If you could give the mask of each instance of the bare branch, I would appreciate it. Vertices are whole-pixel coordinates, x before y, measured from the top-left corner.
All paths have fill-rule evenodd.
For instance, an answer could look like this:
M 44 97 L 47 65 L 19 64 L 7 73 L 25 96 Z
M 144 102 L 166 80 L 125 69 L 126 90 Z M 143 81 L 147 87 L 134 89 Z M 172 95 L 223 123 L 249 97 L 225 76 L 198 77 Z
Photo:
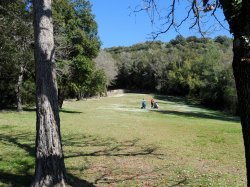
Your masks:
M 230 30 L 225 27 L 217 17 L 215 14 L 212 14 L 212 15 L 222 28 L 230 32 Z
M 181 21 L 179 25 L 176 26 L 179 27 L 190 17 L 191 10 L 192 12 L 192 6 L 188 11 L 188 13 L 186 17 Z
M 153 34 L 153 40 L 154 40 L 160 35 L 168 32 L 171 28 L 172 27 L 174 27 L 175 31 L 179 32 L 178 31 L 176 27 L 175 20 L 175 8 L 176 0 L 173 0 L 172 3 L 171 7 L 170 5 L 171 10 L 167 16 L 166 18 L 168 21 L 164 24 L 169 24 L 167 28 L 166 29 L 162 31 L 155 32 L 151 33 Z
M 216 13 L 217 8 L 220 6 L 219 0 L 216 0 L 216 5 L 214 10 L 213 11 L 211 15 L 212 15 L 222 28 L 230 32 L 230 30 L 225 27 L 218 18 L 215 13 Z
M 194 22 L 190 27 L 190 29 L 193 29 L 196 25 L 198 28 L 198 30 L 200 34 L 201 34 L 203 38 L 205 38 L 204 33 L 206 32 L 202 31 L 201 24 L 201 19 L 200 12 L 199 8 L 197 4 L 197 0 L 193 0 L 192 5 L 192 9 L 194 16 L 195 21 Z
M 204 20 L 208 16 L 204 13 L 212 11 L 211 17 L 212 17 L 218 22 L 221 27 L 227 30 L 228 30 L 220 21 L 217 17 L 215 13 L 216 11 L 220 6 L 219 0 L 188 0 L 190 3 L 190 8 L 189 5 L 186 9 L 186 15 L 184 15 L 182 19 L 177 21 L 178 18 L 175 17 L 177 4 L 181 1 L 177 0 L 172 0 L 167 13 L 165 17 L 163 18 L 160 16 L 161 12 L 159 11 L 159 7 L 156 0 L 142 0 L 144 4 L 144 7 L 138 6 L 135 9 L 134 13 L 137 13 L 142 11 L 146 11 L 149 17 L 152 24 L 155 24 L 155 16 L 158 15 L 160 23 L 160 29 L 151 33 L 154 40 L 162 34 L 166 33 L 172 28 L 177 32 L 179 33 L 179 30 L 185 21 L 190 20 L 192 21 L 190 26 L 189 29 L 193 29 L 195 28 L 200 33 L 202 37 L 205 37 L 205 34 L 208 33 L 211 28 L 211 27 L 206 25 L 207 21 L 205 23 Z M 214 24 L 212 27 L 216 27 Z

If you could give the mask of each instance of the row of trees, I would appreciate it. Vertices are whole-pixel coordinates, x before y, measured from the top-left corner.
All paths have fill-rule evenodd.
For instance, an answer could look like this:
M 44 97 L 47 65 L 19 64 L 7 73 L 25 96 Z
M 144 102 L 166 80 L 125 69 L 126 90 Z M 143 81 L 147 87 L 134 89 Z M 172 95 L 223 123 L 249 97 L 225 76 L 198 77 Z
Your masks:
M 55 42 L 55 55 L 56 69 L 58 80 L 58 103 L 61 108 L 65 98 L 73 98 L 77 97 L 78 99 L 95 95 L 104 92 L 106 88 L 106 77 L 103 70 L 97 69 L 93 60 L 97 55 L 99 51 L 101 43 L 97 31 L 97 25 L 91 12 L 91 6 L 89 2 L 85 0 L 78 0 L 74 1 L 64 0 L 54 0 L 52 6 L 54 30 Z M 34 51 L 34 44 L 32 24 L 32 13 L 33 5 L 28 1 L 22 1 L 17 0 L 13 1 L 0 1 L 0 31 L 1 29 L 0 44 L 0 108 L 16 106 L 20 112 L 23 104 L 34 104 L 35 100 L 35 90 Z
M 237 108 L 236 106 L 237 100 L 233 75 L 231 67 L 232 51 L 232 39 L 224 36 L 219 36 L 214 39 L 208 39 L 192 37 L 185 38 L 179 35 L 168 43 L 158 42 L 151 42 L 139 44 L 129 47 L 118 47 L 107 49 L 106 51 L 112 54 L 113 57 L 117 62 L 118 75 L 115 84 L 116 87 L 145 91 L 157 92 L 163 94 L 167 94 L 192 97 L 199 100 L 203 104 L 207 106 L 227 111 L 233 113 L 237 113 Z

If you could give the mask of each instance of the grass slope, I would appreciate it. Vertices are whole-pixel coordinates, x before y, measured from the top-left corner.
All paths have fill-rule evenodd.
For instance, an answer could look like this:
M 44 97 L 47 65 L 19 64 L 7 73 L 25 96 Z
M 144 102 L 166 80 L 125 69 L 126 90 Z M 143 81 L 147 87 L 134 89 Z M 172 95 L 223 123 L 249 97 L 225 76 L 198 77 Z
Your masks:
M 241 129 L 238 119 L 226 116 L 219 112 L 205 109 L 186 100 L 180 98 L 155 96 L 155 99 L 159 102 L 160 110 L 140 110 L 140 102 L 142 98 L 146 98 L 149 108 L 149 101 L 152 95 L 140 94 L 125 94 L 118 97 L 110 97 L 97 100 L 91 100 L 75 102 L 66 102 L 60 114 L 65 159 L 70 185 L 75 186 L 242 186 L 246 186 L 244 156 Z M 32 180 L 34 169 L 35 116 L 35 112 L 31 110 L 18 113 L 9 111 L 0 113 L 0 186 L 28 186 Z

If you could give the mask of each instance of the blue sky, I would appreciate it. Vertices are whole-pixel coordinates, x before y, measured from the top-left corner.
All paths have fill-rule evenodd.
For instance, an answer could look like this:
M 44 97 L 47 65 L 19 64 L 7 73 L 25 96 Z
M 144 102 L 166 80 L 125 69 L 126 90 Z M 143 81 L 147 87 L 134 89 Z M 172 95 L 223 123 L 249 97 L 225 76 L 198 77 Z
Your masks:
M 90 0 L 92 7 L 93 14 L 96 16 L 96 20 L 98 24 L 99 35 L 102 42 L 102 48 L 117 46 L 129 46 L 137 43 L 144 42 L 148 40 L 152 40 L 151 32 L 159 30 L 161 24 L 159 21 L 152 25 L 148 16 L 145 12 L 134 14 L 132 10 L 134 10 L 137 5 L 143 5 L 141 0 Z M 231 36 L 228 30 L 223 29 L 219 25 L 211 16 L 208 16 L 202 20 L 206 23 L 203 24 L 204 31 L 211 26 L 213 27 L 212 31 L 205 36 L 212 37 L 219 35 L 224 35 Z M 187 0 L 182 0 L 180 4 L 177 5 L 175 14 L 177 20 L 182 20 L 185 16 L 187 12 L 187 9 L 190 4 Z M 192 23 L 192 19 L 189 19 L 180 27 L 179 32 L 185 37 L 193 35 L 200 36 L 200 35 L 196 29 L 190 30 L 189 28 Z M 172 2 L 169 0 L 156 0 L 158 3 L 158 8 L 162 16 L 166 15 L 169 7 L 169 3 L 168 5 L 167 2 Z M 178 33 L 172 29 L 168 33 L 164 34 L 157 38 L 157 40 L 168 41 L 176 37 Z M 222 12 L 219 9 L 217 12 L 217 16 L 221 21 L 221 22 L 227 29 L 228 27 Z M 211 13 L 207 14 L 210 15 Z

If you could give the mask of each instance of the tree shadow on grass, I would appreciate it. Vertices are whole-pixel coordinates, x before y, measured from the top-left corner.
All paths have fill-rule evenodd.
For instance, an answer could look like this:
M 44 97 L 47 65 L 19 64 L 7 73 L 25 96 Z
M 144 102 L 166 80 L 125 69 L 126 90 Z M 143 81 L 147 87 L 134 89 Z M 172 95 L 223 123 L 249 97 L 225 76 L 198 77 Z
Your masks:
M 135 139 L 127 141 L 121 142 L 117 142 L 116 140 L 112 139 L 103 139 L 91 136 L 84 136 L 80 137 L 78 136 L 77 138 L 71 137 L 65 137 L 63 143 L 64 146 L 77 147 L 79 151 L 75 152 L 66 153 L 65 158 L 83 157 L 102 156 L 114 156 L 118 157 L 131 156 L 145 156 L 149 155 L 154 156 L 161 156 L 164 155 L 156 152 L 158 148 L 158 147 L 152 145 L 147 145 L 143 146 L 139 144 L 139 139 Z M 89 152 L 88 148 L 92 149 Z
M 22 157 L 17 157 L 19 158 L 13 158 L 11 159 L 15 159 L 15 164 L 16 165 L 12 166 L 12 170 L 16 172 L 15 173 L 14 175 L 13 173 L 8 171 L 0 170 L 0 185 L 1 187 L 1 183 L 15 187 L 28 186 L 31 184 L 33 177 L 29 172 L 29 170 L 34 170 L 34 161 L 33 163 L 29 162 L 19 162 Z M 15 149 L 24 150 L 29 156 L 34 158 L 35 156 L 35 150 L 34 143 L 35 137 L 29 133 L 11 134 L 7 134 L 1 133 L 0 136 L 0 143 L 13 148 Z M 70 173 L 67 173 L 67 176 L 68 184 L 72 186 L 79 187 L 83 186 L 84 187 L 96 187 L 91 183 L 89 183 L 89 182 L 79 178 Z M 0 155 L 0 163 L 3 162 L 1 163 L 7 162 L 3 165 L 11 164 L 5 159 L 3 154 L 1 157 Z M 12 155 L 14 157 L 18 155 Z
M 77 187 L 97 187 L 93 184 L 112 184 L 123 182 L 125 181 L 138 180 L 144 180 L 144 178 L 139 178 L 146 175 L 148 180 L 154 179 L 154 176 L 149 176 L 155 172 L 153 171 L 151 172 L 144 172 L 140 174 L 133 174 L 124 178 L 120 179 L 112 179 L 108 178 L 108 174 L 103 174 L 97 178 L 94 182 L 95 183 L 90 183 L 82 179 L 80 179 L 71 174 L 67 174 L 68 183 L 70 186 Z M 12 187 L 25 187 L 30 185 L 32 181 L 32 176 L 30 175 L 20 175 L 8 173 L 0 171 L 0 181 Z M 187 180 L 186 178 L 174 184 L 169 186 L 169 187 L 173 187 L 185 184 Z
M 0 171 L 0 181 L 4 183 L 5 184 L 9 185 L 13 187 L 23 187 L 21 186 L 25 187 L 30 185 L 32 181 L 32 176 L 30 175 L 23 175 L 13 174 L 2 171 Z M 0 184 L 1 186 L 1 182 Z
M 71 186 L 76 187 L 96 187 L 93 183 L 89 183 L 88 181 L 81 179 L 69 173 L 67 173 L 67 181 L 68 179 L 67 183 Z
M 237 117 L 232 117 L 224 115 L 217 114 L 213 113 L 195 112 L 186 112 L 182 111 L 166 110 L 153 110 L 151 111 L 164 114 L 173 115 L 186 117 L 195 118 L 199 118 L 208 119 L 224 121 L 231 122 L 240 122 L 239 118 Z
M 60 111 L 58 112 L 62 113 L 77 114 L 79 114 L 83 112 L 70 110 L 64 109 L 60 109 Z M 34 112 L 37 110 L 34 108 L 30 108 L 26 107 L 22 110 L 28 112 Z
M 205 107 L 201 105 L 199 100 L 196 100 L 184 97 L 179 96 L 179 97 L 163 95 L 154 95 L 154 99 L 159 100 L 171 102 L 179 104 L 183 104 L 187 105 L 191 107 L 197 107 L 205 109 Z
M 75 114 L 79 114 L 83 112 L 77 111 L 68 110 L 64 109 L 60 109 L 60 112 L 63 113 Z
M 200 111 L 186 111 L 166 110 L 152 110 L 155 112 L 166 114 L 174 115 L 188 117 L 192 117 L 209 119 L 225 121 L 234 122 L 240 122 L 240 121 L 239 117 L 235 116 L 229 116 L 222 113 L 218 111 L 219 112 L 213 111 L 214 112 L 209 112 L 209 109 L 205 107 L 200 104 L 200 101 L 183 97 L 165 96 L 159 95 L 155 95 L 154 98 L 159 100 L 158 103 L 166 104 L 165 102 L 160 102 L 162 101 L 160 100 L 165 101 L 173 102 L 173 105 L 179 104 L 181 105 L 185 105 L 189 107 L 200 108 L 206 110 L 204 111 L 198 112 Z M 168 103 L 167 103 L 168 106 L 170 104 Z
M 12 136 L 4 134 L 0 134 L 0 142 L 3 144 L 14 145 L 21 149 L 22 149 L 31 156 L 33 156 L 34 158 L 35 154 L 34 141 L 32 143 L 33 138 L 34 140 L 34 135 L 32 139 L 29 133 L 23 133 L 21 134 L 16 134 Z M 25 143 L 21 142 L 24 140 L 27 141 L 28 139 L 29 143 Z
M 183 186 L 184 185 L 187 183 L 187 178 L 185 178 L 176 183 L 172 185 L 168 186 L 169 187 Z
M 13 174 L 5 172 L 0 171 L 0 181 L 9 186 L 14 187 L 24 187 L 29 186 L 32 182 L 33 176 L 31 175 L 26 175 L 28 174 L 23 175 Z M 67 182 L 70 186 L 77 187 L 94 187 L 96 186 L 92 183 L 90 183 L 85 180 L 79 178 L 69 173 L 67 175 Z M 0 184 L 1 186 L 1 182 Z
M 64 151 L 65 157 L 63 158 L 67 159 L 79 157 L 85 157 L 85 158 L 94 156 L 121 157 L 150 156 L 157 157 L 163 155 L 156 152 L 158 148 L 152 145 L 141 146 L 139 140 L 140 139 L 128 140 L 130 141 L 119 142 L 113 139 L 102 139 L 98 137 L 83 135 L 72 135 L 68 136 L 63 136 L 63 144 L 67 151 L 67 147 L 74 148 L 72 152 Z M 31 171 L 34 171 L 34 164 L 32 160 L 27 162 L 16 162 L 12 169 L 16 172 L 11 172 L 3 170 L 0 170 L 0 181 L 6 184 L 13 186 L 29 186 L 32 181 L 32 176 Z M 25 151 L 30 157 L 34 158 L 35 154 L 34 149 L 35 136 L 28 132 L 18 133 L 4 133 L 0 133 L 0 143 L 11 148 L 20 149 Z M 94 187 L 94 184 L 87 181 L 83 179 L 79 178 L 71 173 L 67 173 L 68 183 L 69 185 L 74 186 Z M 5 160 L 3 155 L 0 159 L 0 163 L 9 164 L 7 160 Z M 22 159 L 21 157 L 17 159 L 17 155 L 12 155 L 14 160 Z M 102 179 L 97 179 L 95 184 L 97 184 L 99 180 L 105 181 L 105 178 Z M 131 180 L 138 175 L 130 177 L 126 180 Z M 118 177 L 117 182 L 124 180 Z M 75 168 L 75 170 L 79 170 L 79 168 Z
M 108 179 L 108 175 L 104 174 L 97 178 L 94 182 L 95 183 L 90 183 L 85 180 L 79 178 L 69 173 L 67 175 L 67 182 L 70 186 L 77 187 L 97 187 L 94 184 L 95 184 L 102 183 L 102 184 L 107 183 L 105 184 L 117 183 L 127 181 L 134 180 L 139 177 L 151 173 L 148 173 L 134 174 L 125 178 L 121 179 Z M 32 182 L 33 176 L 31 175 L 23 175 L 13 174 L 5 172 L 0 171 L 0 181 L 9 186 L 14 187 L 24 187 L 29 186 Z M 178 185 L 174 185 L 172 186 L 176 186 Z M 182 183 L 177 183 L 180 184 Z

